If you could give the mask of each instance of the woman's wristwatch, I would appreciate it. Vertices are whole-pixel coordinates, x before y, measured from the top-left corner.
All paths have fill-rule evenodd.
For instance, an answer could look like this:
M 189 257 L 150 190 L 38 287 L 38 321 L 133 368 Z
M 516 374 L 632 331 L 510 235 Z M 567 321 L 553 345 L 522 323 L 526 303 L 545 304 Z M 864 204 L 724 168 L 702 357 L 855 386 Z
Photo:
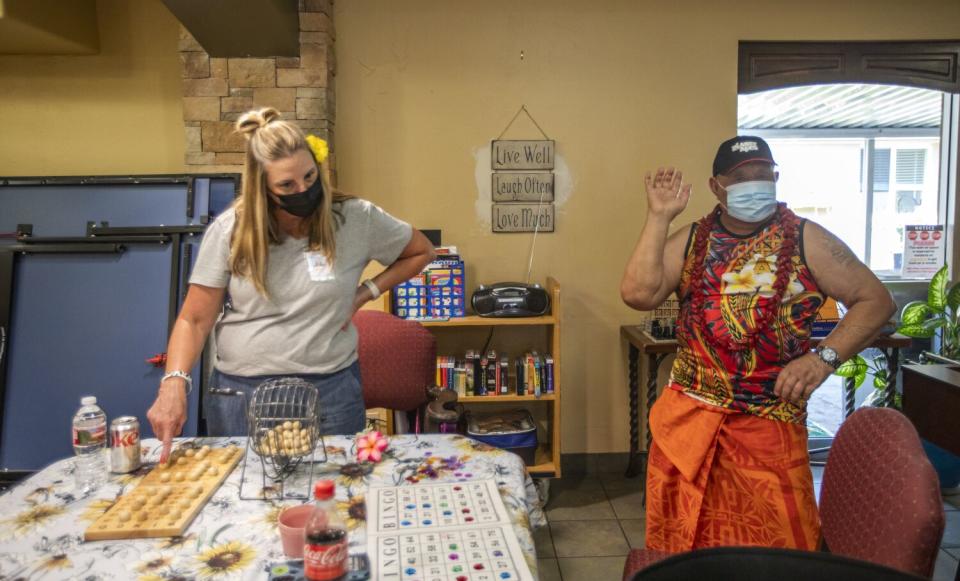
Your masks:
M 189 394 L 192 390 L 192 378 L 190 374 L 186 372 L 177 370 L 166 373 L 161 379 L 160 382 L 161 384 L 165 381 L 172 378 L 179 378 L 185 380 L 187 387 L 186 394 Z
M 372 300 L 375 300 L 381 296 L 382 292 L 373 280 L 367 279 L 361 283 L 368 288 L 372 296 Z

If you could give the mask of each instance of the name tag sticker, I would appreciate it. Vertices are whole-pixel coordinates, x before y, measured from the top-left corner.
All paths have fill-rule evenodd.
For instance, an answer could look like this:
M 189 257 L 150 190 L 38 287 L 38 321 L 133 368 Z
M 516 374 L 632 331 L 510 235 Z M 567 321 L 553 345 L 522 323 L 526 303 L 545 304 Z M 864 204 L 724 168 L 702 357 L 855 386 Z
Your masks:
M 308 273 L 311 280 L 318 282 L 327 282 L 335 280 L 335 275 L 333 267 L 328 261 L 324 254 L 316 252 L 306 252 L 304 255 L 306 260 Z

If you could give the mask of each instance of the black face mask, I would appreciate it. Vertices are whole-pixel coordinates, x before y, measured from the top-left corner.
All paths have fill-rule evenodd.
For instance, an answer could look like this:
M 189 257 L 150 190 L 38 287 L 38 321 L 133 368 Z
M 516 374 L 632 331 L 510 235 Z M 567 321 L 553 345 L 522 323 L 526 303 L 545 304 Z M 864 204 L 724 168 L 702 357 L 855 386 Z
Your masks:
M 303 218 L 310 216 L 320 204 L 323 199 L 323 191 L 322 180 L 318 177 L 314 183 L 305 190 L 301 192 L 281 196 L 274 194 L 279 207 L 293 215 Z

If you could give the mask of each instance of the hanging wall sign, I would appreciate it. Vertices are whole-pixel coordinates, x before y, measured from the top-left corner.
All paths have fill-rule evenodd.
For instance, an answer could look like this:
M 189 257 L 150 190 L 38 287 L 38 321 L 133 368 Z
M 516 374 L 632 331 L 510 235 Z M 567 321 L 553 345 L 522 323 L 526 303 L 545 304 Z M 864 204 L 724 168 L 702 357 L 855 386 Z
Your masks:
M 529 232 L 553 232 L 555 227 L 555 209 L 553 204 L 527 204 L 512 203 L 508 204 L 494 204 L 492 210 L 492 216 L 493 232 L 498 233 Z
M 555 142 L 551 140 L 493 140 L 492 145 L 492 167 L 493 171 L 502 170 L 550 170 L 554 169 L 555 149 Z
M 550 172 L 492 172 L 492 196 L 494 202 L 554 202 L 554 174 Z
M 554 203 L 555 177 L 553 172 L 555 161 L 555 144 L 527 110 L 525 106 L 521 107 L 497 139 L 491 141 L 492 199 L 492 232 L 498 233 L 533 232 L 555 232 L 555 210 Z M 507 140 L 501 139 L 523 112 L 543 136 L 543 140 Z

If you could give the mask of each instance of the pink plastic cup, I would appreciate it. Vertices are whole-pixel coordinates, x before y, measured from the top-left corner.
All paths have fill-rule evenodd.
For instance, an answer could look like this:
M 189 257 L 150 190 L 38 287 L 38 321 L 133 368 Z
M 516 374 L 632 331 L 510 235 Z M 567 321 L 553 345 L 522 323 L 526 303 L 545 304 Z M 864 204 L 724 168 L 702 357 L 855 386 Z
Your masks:
M 302 558 L 305 543 L 304 528 L 314 507 L 310 504 L 305 504 L 286 508 L 281 512 L 278 519 L 282 546 L 285 555 L 292 558 Z

